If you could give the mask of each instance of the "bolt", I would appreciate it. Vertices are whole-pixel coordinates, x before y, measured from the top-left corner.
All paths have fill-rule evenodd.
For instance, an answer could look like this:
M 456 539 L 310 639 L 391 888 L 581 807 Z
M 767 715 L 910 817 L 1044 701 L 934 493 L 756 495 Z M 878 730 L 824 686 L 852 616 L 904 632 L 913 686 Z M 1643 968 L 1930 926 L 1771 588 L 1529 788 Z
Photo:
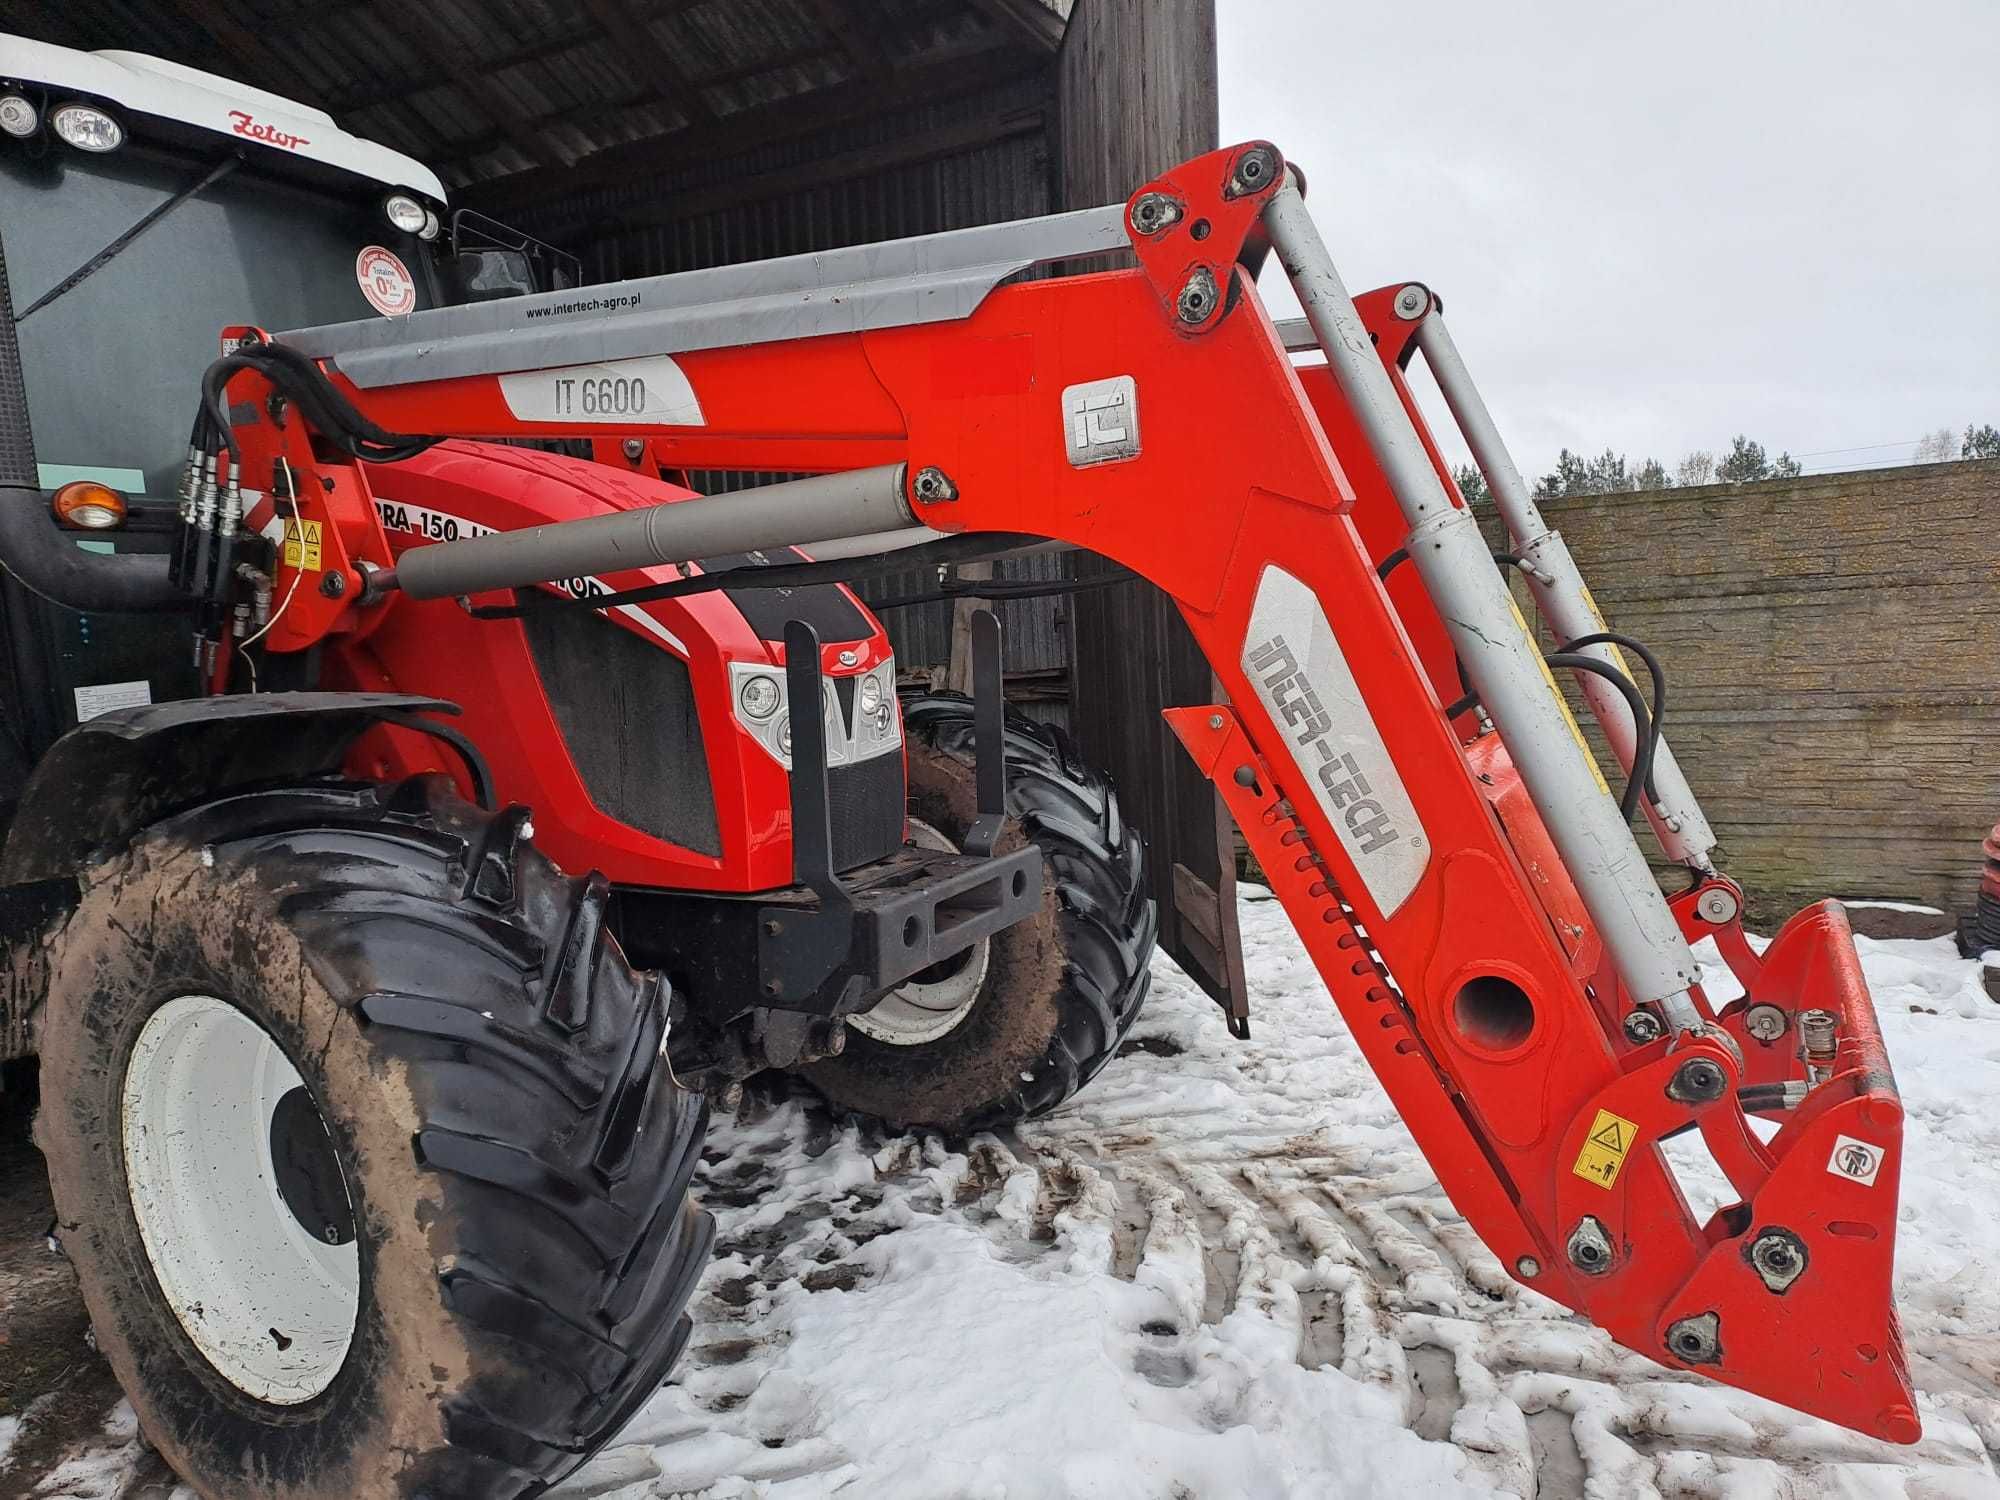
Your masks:
M 1219 300 L 1215 278 L 1207 267 L 1197 267 L 1190 275 L 1180 291 L 1177 303 L 1177 314 L 1183 323 L 1197 325 L 1206 321 L 1213 313 Z
M 1744 1023 L 1745 1032 L 1755 1040 L 1767 1043 L 1777 1040 L 1785 1033 L 1789 1025 L 1789 1018 L 1784 1010 L 1776 1005 L 1760 1003 L 1752 1006 L 1745 1012 Z
M 1183 214 L 1182 206 L 1169 196 L 1158 192 L 1148 192 L 1140 195 L 1133 204 L 1131 214 L 1133 227 L 1143 235 L 1152 236 L 1178 222 Z
M 320 594 L 330 599 L 337 599 L 343 597 L 347 591 L 347 581 L 344 571 L 336 569 L 325 574 L 319 587 Z
M 1397 315 L 1404 320 L 1416 320 L 1428 310 L 1430 298 L 1426 289 L 1415 283 L 1402 288 L 1395 299 L 1394 306 Z
M 1714 925 L 1726 924 L 1738 916 L 1739 902 L 1735 894 L 1723 886 L 1708 888 L 1697 900 L 1696 907 L 1698 914 L 1706 921 Z
M 1268 186 L 1277 178 L 1279 158 L 1271 146 L 1259 145 L 1250 148 L 1237 158 L 1231 180 L 1225 191 L 1225 197 L 1234 198 L 1257 192 Z
M 1719 1363 L 1722 1354 L 1719 1335 L 1719 1315 L 1712 1311 L 1681 1319 L 1671 1324 L 1667 1332 L 1666 1347 L 1675 1358 L 1687 1364 Z
M 1690 1059 L 1677 1070 L 1667 1089 L 1668 1097 L 1687 1102 L 1709 1102 L 1721 1097 L 1727 1083 L 1727 1074 L 1717 1062 L 1707 1057 L 1696 1057 Z
M 622 451 L 627 460 L 635 463 L 639 461 L 645 452 L 645 440 L 635 437 L 623 440 Z
M 782 933 L 782 927 L 779 921 L 772 919 L 764 922 L 763 929 L 767 936 L 776 937 Z
M 1595 1276 L 1603 1275 L 1612 1268 L 1615 1258 L 1614 1248 L 1604 1227 L 1595 1217 L 1587 1215 L 1580 1220 L 1568 1240 L 1566 1249 L 1572 1264 L 1586 1275 Z
M 1636 1008 L 1623 1018 L 1623 1030 L 1628 1040 L 1635 1045 L 1645 1045 L 1658 1039 L 1664 1032 L 1664 1024 L 1659 1016 L 1651 1011 Z
M 1531 1280 L 1539 1276 L 1541 1269 L 1540 1263 L 1534 1256 L 1523 1256 L 1517 1260 L 1515 1268 L 1520 1279 Z
M 1773 1226 L 1760 1232 L 1748 1248 L 1747 1258 L 1769 1290 L 1782 1295 L 1802 1274 L 1807 1267 L 1808 1256 L 1803 1241 L 1790 1230 Z
M 1224 727 L 1225 720 L 1221 714 L 1210 714 L 1208 721 L 1208 726 L 1211 730 L 1218 731 Z
M 959 497 L 959 490 L 942 470 L 933 466 L 929 466 L 922 469 L 915 478 L 913 486 L 915 494 L 919 499 L 930 502 L 943 502 L 956 501 Z
M 1234 773 L 1234 779 L 1239 786 L 1246 788 L 1254 788 L 1257 784 L 1257 779 L 1254 769 L 1247 764 L 1237 767 Z

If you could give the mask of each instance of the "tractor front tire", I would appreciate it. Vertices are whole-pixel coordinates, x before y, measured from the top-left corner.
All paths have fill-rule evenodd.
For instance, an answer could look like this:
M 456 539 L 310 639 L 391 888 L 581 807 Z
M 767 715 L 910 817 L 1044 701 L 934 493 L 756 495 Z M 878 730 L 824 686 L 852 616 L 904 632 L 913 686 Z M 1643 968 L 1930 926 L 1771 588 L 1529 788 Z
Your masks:
M 713 1225 L 687 1196 L 703 1133 L 705 1106 L 675 1081 L 663 1053 L 668 997 L 660 979 L 633 972 L 605 928 L 603 878 L 570 879 L 530 846 L 525 812 L 480 813 L 428 778 L 394 787 L 323 785 L 231 797 L 162 823 L 84 878 L 80 904 L 53 942 L 42 1036 L 42 1101 L 35 1137 L 49 1165 L 62 1245 L 73 1264 L 97 1339 L 151 1442 L 206 1500 L 500 1500 L 539 1495 L 607 1442 L 662 1382 L 688 1339 L 685 1305 L 706 1262 Z
M 1147 893 L 1143 840 L 1124 818 L 1109 780 L 1077 759 L 1067 737 L 1010 710 L 1004 727 L 1008 817 L 997 848 L 1004 853 L 1033 843 L 1044 855 L 1044 896 L 1041 911 L 889 997 L 849 1024 L 843 1051 L 805 1066 L 800 1072 L 833 1106 L 892 1124 L 958 1134 L 1043 1115 L 1073 1095 L 1108 1063 L 1140 1013 L 1149 985 L 1157 916 Z M 960 846 L 977 813 L 973 703 L 958 694 L 907 695 L 902 703 L 908 756 L 909 813 L 916 842 Z M 962 999 L 951 986 L 972 981 Z

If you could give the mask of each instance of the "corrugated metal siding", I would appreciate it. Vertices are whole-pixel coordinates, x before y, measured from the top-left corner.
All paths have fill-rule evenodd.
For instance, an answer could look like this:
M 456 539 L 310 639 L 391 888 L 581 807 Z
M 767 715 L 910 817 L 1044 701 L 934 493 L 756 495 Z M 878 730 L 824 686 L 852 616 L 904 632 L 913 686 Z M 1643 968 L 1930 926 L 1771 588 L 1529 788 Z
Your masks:
M 1045 76 L 1028 78 L 827 131 L 807 140 L 775 144 L 611 188 L 589 190 L 513 215 L 519 226 L 582 255 L 587 280 L 597 282 L 681 271 L 1044 214 L 1051 210 L 1050 82 Z M 942 157 L 679 219 L 672 217 L 674 200 L 924 136 L 984 124 L 1007 138 Z M 1068 671 L 1069 600 L 1059 597 L 1004 602 L 999 608 L 1010 672 Z M 907 667 L 942 666 L 950 658 L 951 604 L 930 603 L 882 613 L 900 663 Z M 999 564 L 1002 577 L 1053 580 L 1069 575 L 1071 564 L 1063 557 L 1037 556 Z M 876 598 L 891 599 L 936 590 L 935 574 L 913 574 L 865 589 Z M 696 488 L 711 493 L 785 475 L 691 475 Z M 1060 718 L 1060 703 L 1036 705 L 1041 716 Z
M 989 125 L 996 136 L 1047 115 L 1051 106 L 1046 80 L 1030 78 L 883 117 L 830 129 L 805 140 L 783 142 L 661 173 L 653 177 L 548 201 L 511 215 L 520 227 L 583 254 L 589 279 L 604 281 L 726 264 L 1044 214 L 1051 210 L 1050 149 L 1047 131 L 1037 129 L 945 157 L 684 217 L 674 214 L 674 200 L 742 184 L 752 192 L 756 179 L 951 129 Z

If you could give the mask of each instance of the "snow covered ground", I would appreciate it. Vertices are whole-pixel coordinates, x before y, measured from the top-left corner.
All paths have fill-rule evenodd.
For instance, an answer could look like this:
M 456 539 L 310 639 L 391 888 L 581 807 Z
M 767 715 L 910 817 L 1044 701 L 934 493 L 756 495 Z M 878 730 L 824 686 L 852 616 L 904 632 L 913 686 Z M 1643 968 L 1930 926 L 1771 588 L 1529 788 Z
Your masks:
M 1915 1449 L 1894 1448 L 1651 1364 L 1514 1284 L 1450 1209 L 1349 1037 L 1276 904 L 1251 891 L 1242 910 L 1256 1037 L 1232 1042 L 1213 1007 L 1165 960 L 1131 1051 L 1053 1119 L 952 1152 L 935 1140 L 861 1133 L 790 1099 L 760 1099 L 714 1131 L 702 1188 L 719 1221 L 720 1253 L 696 1300 L 697 1336 L 677 1380 L 560 1495 L 621 1500 L 693 1494 L 717 1500 L 1016 1500 L 1459 1495 L 2000 1498 L 2000 1011 L 1947 941 L 1859 942 L 1910 1113 L 1898 1287 L 1927 1436 Z M 37 1494 L 114 1497 L 135 1470 L 128 1415 Z M 1734 993 L 1715 963 L 1710 994 Z

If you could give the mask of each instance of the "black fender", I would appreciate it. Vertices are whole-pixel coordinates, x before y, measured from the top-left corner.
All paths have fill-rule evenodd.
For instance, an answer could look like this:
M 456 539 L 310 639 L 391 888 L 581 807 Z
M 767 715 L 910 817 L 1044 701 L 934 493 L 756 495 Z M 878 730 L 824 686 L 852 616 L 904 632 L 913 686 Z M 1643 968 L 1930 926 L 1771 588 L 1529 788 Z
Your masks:
M 477 781 L 484 776 L 473 751 L 444 726 L 411 722 L 411 714 L 459 714 L 458 706 L 441 699 L 385 693 L 298 692 L 210 697 L 115 710 L 82 723 L 58 740 L 28 778 L 0 859 L 0 887 L 69 878 L 91 861 L 125 844 L 144 827 L 205 801 L 256 785 L 293 784 L 338 772 L 352 744 L 368 729 L 384 721 L 437 733 L 469 754 Z

